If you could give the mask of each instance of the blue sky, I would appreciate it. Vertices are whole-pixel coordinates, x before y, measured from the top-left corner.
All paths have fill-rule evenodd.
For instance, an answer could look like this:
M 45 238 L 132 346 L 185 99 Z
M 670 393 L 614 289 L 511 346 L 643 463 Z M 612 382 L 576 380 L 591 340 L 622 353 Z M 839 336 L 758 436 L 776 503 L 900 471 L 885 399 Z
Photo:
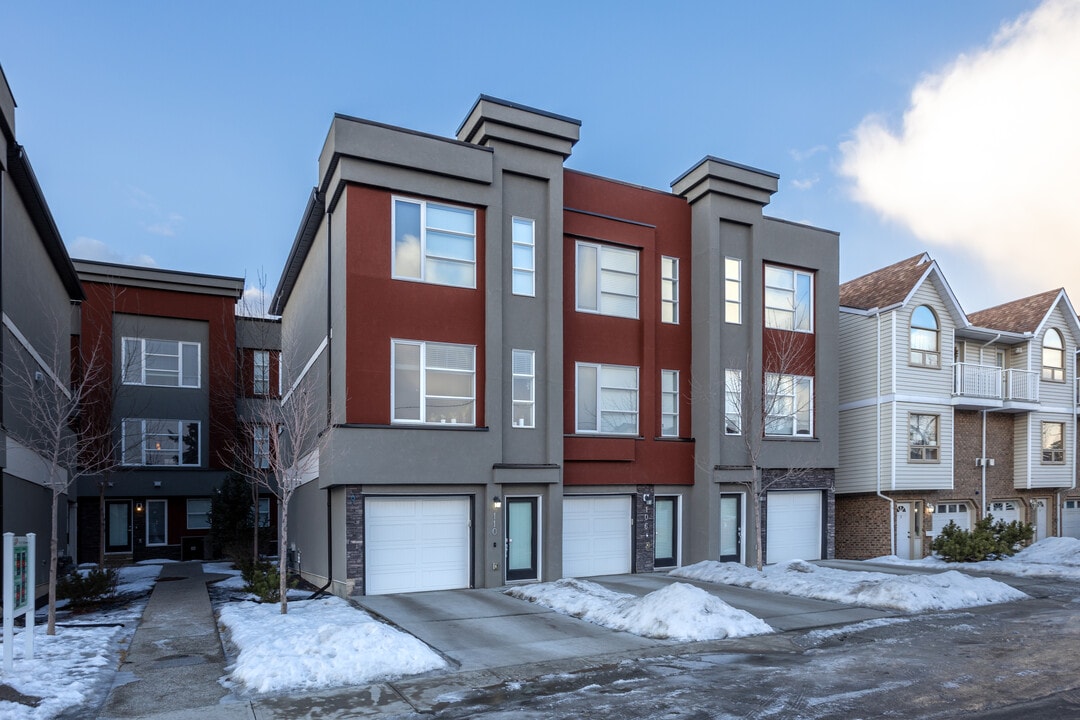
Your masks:
M 846 280 L 926 249 L 939 260 L 963 307 L 970 311 L 1060 285 L 1080 300 L 1076 167 L 1080 167 L 1075 112 L 1080 104 L 1080 16 L 1078 0 L 981 0 L 849 2 L 518 2 L 428 3 L 11 2 L 0 5 L 1 62 L 18 104 L 16 134 L 26 148 L 72 255 L 248 278 L 252 285 L 263 272 L 272 291 L 298 225 L 333 112 L 339 112 L 450 137 L 481 92 L 581 119 L 583 128 L 568 167 L 661 189 L 707 153 L 777 173 L 782 177 L 768 214 L 841 232 L 841 277 Z

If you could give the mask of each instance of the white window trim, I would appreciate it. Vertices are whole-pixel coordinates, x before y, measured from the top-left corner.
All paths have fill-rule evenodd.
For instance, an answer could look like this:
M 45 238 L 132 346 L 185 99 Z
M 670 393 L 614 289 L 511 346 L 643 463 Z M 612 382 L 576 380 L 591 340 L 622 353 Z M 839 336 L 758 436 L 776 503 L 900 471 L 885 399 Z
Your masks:
M 728 257 L 724 257 L 724 319 L 726 323 L 733 324 L 742 324 L 742 261 L 740 258 Z M 729 261 L 735 263 L 738 271 L 737 276 L 733 278 L 728 275 L 728 265 Z M 734 320 L 728 320 L 728 307 L 734 307 L 738 317 Z M 735 292 L 729 293 L 729 284 L 734 284 L 736 287 Z
M 159 547 L 168 545 L 168 499 L 148 499 L 146 502 L 146 547 Z M 155 503 L 159 503 L 164 505 L 164 541 L 160 543 L 152 543 L 150 540 L 150 524 L 148 519 L 150 515 L 150 506 Z
M 528 218 L 513 216 L 511 220 L 511 237 L 512 241 L 511 254 L 512 271 L 511 276 L 511 294 L 526 297 L 536 297 L 536 263 L 535 220 Z M 517 266 L 514 260 L 516 256 L 514 252 L 519 247 L 528 248 L 531 257 L 532 267 L 526 268 Z M 514 277 L 519 273 L 529 273 L 532 289 L 528 292 L 518 292 L 515 288 Z M 518 223 L 529 225 L 529 242 L 518 241 L 514 228 Z
M 742 413 L 742 373 L 740 369 L 725 369 L 724 406 L 724 433 L 728 436 L 741 436 L 743 420 Z M 733 413 L 728 413 L 728 400 L 731 395 L 735 396 L 734 408 L 737 427 L 735 432 L 728 431 L 727 417 Z M 736 379 L 733 383 L 732 378 Z
M 189 530 L 199 530 L 210 529 L 211 525 L 209 516 L 212 505 L 211 498 L 187 498 L 186 505 L 185 527 Z M 192 513 L 190 504 L 194 501 L 205 501 L 208 503 L 206 513 L 206 527 L 199 526 L 193 527 L 191 524 Z
M 252 425 L 252 457 L 254 469 L 269 469 L 270 465 L 271 439 L 270 426 L 266 425 Z M 264 434 L 264 438 L 259 436 Z
M 194 389 L 201 388 L 201 343 L 186 341 L 167 340 L 154 338 L 123 337 L 121 344 L 121 379 L 123 384 L 156 387 Z M 177 347 L 178 360 L 177 385 L 168 385 L 157 383 L 147 383 L 146 378 L 146 341 L 169 343 L 175 343 Z M 183 350 L 184 346 L 194 346 L 196 350 L 196 367 L 195 371 L 196 385 L 184 385 L 184 357 Z M 139 343 L 140 367 L 139 379 L 129 377 L 129 369 L 127 365 L 127 356 L 126 347 L 129 341 Z
M 258 527 L 263 528 L 268 528 L 272 525 L 270 517 L 270 499 L 266 497 L 260 497 L 258 500 L 257 514 L 256 521 Z M 262 519 L 264 517 L 263 512 L 264 503 L 267 510 L 266 511 L 265 515 L 266 521 L 264 525 Z
M 764 305 L 765 313 L 765 327 L 785 331 L 813 334 L 815 325 L 814 314 L 815 278 L 813 272 L 774 264 L 766 264 L 764 274 L 767 278 L 767 270 L 770 269 L 793 273 L 793 289 L 791 290 L 793 301 L 797 300 L 798 292 L 798 277 L 803 276 L 809 278 L 810 286 L 807 311 L 808 328 L 796 328 L 796 320 L 799 314 L 797 305 L 794 301 L 792 309 L 769 306 L 767 298 L 769 289 L 781 290 L 785 292 L 790 292 L 785 288 L 771 286 L 764 282 L 765 294 L 765 301 Z M 768 316 L 770 310 L 792 314 L 792 328 L 774 327 L 768 324 Z
M 536 375 L 535 350 L 513 349 L 511 357 L 511 370 L 512 378 L 511 391 L 512 409 L 520 406 L 529 408 L 532 419 L 532 423 L 514 424 L 514 418 L 517 413 L 511 412 L 511 418 L 512 427 L 520 429 L 535 429 L 536 425 Z M 513 381 L 521 378 L 532 380 L 530 387 L 530 396 L 528 400 L 520 400 L 514 396 L 514 388 Z M 514 370 L 516 364 L 514 356 L 520 353 L 529 355 L 532 370 L 530 374 L 519 373 Z
M 661 411 L 661 418 L 660 433 L 661 437 L 680 437 L 679 418 L 679 401 L 680 397 L 679 384 L 679 371 L 665 369 L 661 371 L 661 401 L 660 405 Z M 664 412 L 663 407 L 663 399 L 665 395 L 673 395 L 673 401 L 674 412 Z M 664 419 L 669 417 L 674 419 L 674 433 L 666 432 Z M 669 377 L 673 377 L 675 390 L 671 391 L 667 389 L 667 383 L 664 381 Z
M 391 236 L 390 241 L 391 263 L 391 279 L 469 289 L 475 289 L 477 281 L 477 233 L 476 212 L 474 208 L 442 202 L 436 202 L 401 196 L 391 196 Z M 471 212 L 473 216 L 473 231 L 471 235 L 447 230 L 442 231 L 462 237 L 471 237 L 473 244 L 473 283 L 469 285 L 442 283 L 427 279 L 427 263 L 428 259 L 427 246 L 427 214 L 429 204 L 459 210 Z M 420 278 L 397 274 L 397 254 L 395 245 L 397 236 L 397 216 L 396 207 L 398 202 L 416 205 L 420 207 Z
M 770 385 L 769 377 L 776 377 L 778 387 L 785 378 L 791 378 L 793 394 L 781 396 L 778 392 L 777 397 L 792 397 L 792 414 L 781 414 L 774 412 L 768 412 L 764 425 L 764 432 L 767 437 L 779 437 L 810 438 L 814 437 L 814 378 L 809 376 L 802 376 L 784 373 L 766 373 L 766 396 L 767 410 L 775 410 L 777 399 L 768 397 L 768 389 Z M 808 432 L 799 432 L 798 417 L 801 413 L 798 403 L 798 385 L 804 381 L 808 383 L 808 413 L 809 421 Z M 792 418 L 792 434 L 769 432 L 769 417 Z
M 640 319 L 640 253 L 636 250 L 629 248 L 617 247 L 596 243 L 578 241 L 575 246 L 575 305 L 578 312 L 633 319 Z M 605 252 L 610 253 L 618 253 L 631 254 L 635 257 L 635 270 L 636 288 L 633 296 L 635 303 L 633 315 L 626 315 L 605 311 L 603 300 L 605 294 L 601 289 L 603 270 L 603 256 Z M 596 291 L 596 309 L 582 307 L 580 293 L 580 281 L 582 271 L 578 261 L 579 249 L 584 247 L 593 248 L 596 252 L 596 272 L 594 280 Z M 631 296 L 608 292 L 608 296 L 629 297 Z M 619 271 L 611 271 L 621 274 L 629 274 Z
M 669 324 L 679 324 L 680 320 L 679 315 L 679 269 L 679 258 L 670 256 L 661 256 L 661 322 Z M 663 287 L 665 283 L 670 283 L 672 290 L 672 299 L 669 300 L 664 298 Z M 668 277 L 664 275 L 664 261 L 670 261 L 672 268 L 672 275 Z M 671 306 L 672 320 L 663 320 L 664 314 L 662 309 L 666 306 Z
M 640 369 L 635 366 L 577 362 L 575 366 L 575 432 L 579 434 L 600 435 L 607 435 L 631 437 L 640 436 Z M 604 387 L 601 379 L 604 368 L 623 369 L 633 369 L 635 373 L 635 386 L 634 390 L 636 399 L 634 410 L 624 410 L 614 411 L 622 414 L 634 414 L 634 428 L 632 432 L 620 433 L 603 431 L 602 391 Z M 595 387 L 596 429 L 582 429 L 581 424 L 581 419 L 578 415 L 579 404 L 577 394 L 581 393 L 580 380 L 580 371 L 581 367 L 590 367 L 595 369 L 597 378 Z
M 448 424 L 464 427 L 475 427 L 478 409 L 476 394 L 476 346 L 468 344 L 421 341 L 392 338 L 391 343 L 391 379 L 390 408 L 392 424 L 420 426 L 444 426 Z M 468 348 L 472 351 L 471 390 L 471 400 L 473 404 L 473 423 L 441 422 L 430 422 L 423 419 L 427 414 L 426 372 L 427 368 L 427 350 L 428 346 L 446 346 Z M 399 418 L 395 417 L 396 401 L 396 355 L 397 347 L 402 345 L 416 346 L 420 348 L 419 367 L 419 388 L 420 398 L 419 419 Z
M 1063 466 L 1066 462 L 1066 450 L 1068 434 L 1068 423 L 1061 421 L 1054 421 L 1042 420 L 1040 424 L 1040 464 L 1047 465 Z M 1059 425 L 1061 429 L 1062 447 L 1057 450 L 1047 448 L 1045 444 L 1045 425 Z M 1046 460 L 1044 454 L 1048 452 L 1056 452 L 1061 454 L 1061 460 Z
M 202 461 L 203 439 L 201 433 L 201 421 L 153 418 L 122 418 L 121 423 L 121 465 L 131 467 L 148 467 L 161 468 L 184 467 L 202 467 Z M 146 443 L 146 422 L 177 423 L 177 434 L 179 445 L 177 452 L 178 461 L 177 465 L 159 464 L 147 464 L 146 459 L 147 452 Z M 199 439 L 198 452 L 198 461 L 193 464 L 183 462 L 183 448 L 184 426 L 193 424 L 198 428 L 197 435 Z M 129 444 L 127 434 L 127 426 L 128 422 L 140 422 L 140 428 L 139 451 L 141 462 L 135 463 L 127 462 L 128 449 L 134 446 Z
M 941 429 L 942 427 L 940 414 L 924 412 L 912 412 L 908 414 L 908 455 L 907 462 L 913 464 L 936 464 L 941 462 Z M 935 419 L 935 436 L 936 442 L 932 445 L 918 445 L 912 442 L 911 437 L 911 428 L 915 417 L 931 417 Z M 924 456 L 926 450 L 932 449 L 936 456 L 932 459 L 923 458 L 919 459 L 912 459 L 911 454 L 913 448 L 919 448 L 923 450 Z
M 253 370 L 253 382 L 252 391 L 254 395 L 261 396 L 266 396 L 270 394 L 271 358 L 271 354 L 269 350 L 254 350 L 252 362 Z M 265 364 L 260 364 L 259 358 L 265 357 Z M 260 392 L 260 384 L 262 384 L 263 388 Z

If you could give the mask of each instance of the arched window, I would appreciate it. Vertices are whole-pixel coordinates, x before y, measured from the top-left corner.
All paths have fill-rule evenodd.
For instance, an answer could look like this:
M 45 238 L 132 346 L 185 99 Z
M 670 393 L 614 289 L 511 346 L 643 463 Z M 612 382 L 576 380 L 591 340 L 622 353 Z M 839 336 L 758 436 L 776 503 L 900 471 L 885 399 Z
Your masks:
M 1042 379 L 1057 382 L 1065 382 L 1065 369 L 1064 365 L 1065 353 L 1064 343 L 1060 332 L 1052 328 L 1046 331 L 1043 341 L 1042 354 Z
M 922 305 L 912 311 L 910 325 L 910 364 L 936 368 L 940 366 L 940 337 L 938 319 L 930 306 Z

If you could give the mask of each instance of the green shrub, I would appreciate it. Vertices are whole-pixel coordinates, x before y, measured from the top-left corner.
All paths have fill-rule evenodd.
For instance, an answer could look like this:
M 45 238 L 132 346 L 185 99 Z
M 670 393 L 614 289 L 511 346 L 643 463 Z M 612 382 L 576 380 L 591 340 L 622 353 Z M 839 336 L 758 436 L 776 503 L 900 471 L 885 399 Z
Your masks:
M 971 531 L 961 529 L 953 522 L 948 523 L 935 537 L 931 546 L 933 552 L 948 562 L 974 562 L 991 559 L 996 560 L 1012 555 L 1032 540 L 1034 533 L 1033 527 L 1030 523 L 995 521 L 991 514 L 976 522 Z
M 68 599 L 72 607 L 82 607 L 110 599 L 115 595 L 118 581 L 118 573 L 113 569 L 95 568 L 85 571 L 77 570 L 57 580 L 57 596 L 64 599 Z
M 245 582 L 245 590 L 258 596 L 261 602 L 278 602 L 280 598 L 280 576 L 276 563 L 261 561 L 257 563 L 246 563 L 241 566 L 241 575 Z

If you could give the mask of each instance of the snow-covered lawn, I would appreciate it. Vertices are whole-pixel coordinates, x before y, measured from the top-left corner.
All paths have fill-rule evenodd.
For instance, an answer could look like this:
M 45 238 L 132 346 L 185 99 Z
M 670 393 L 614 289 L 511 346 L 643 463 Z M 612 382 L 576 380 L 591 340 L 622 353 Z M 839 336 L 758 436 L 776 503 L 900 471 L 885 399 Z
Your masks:
M 445 667 L 445 661 L 419 640 L 381 623 L 337 597 L 325 597 L 314 600 L 289 602 L 287 615 L 280 615 L 278 605 L 249 602 L 231 603 L 221 608 L 219 618 L 239 652 L 236 661 L 230 668 L 229 683 L 260 693 L 353 685 L 391 677 L 424 672 Z
M 576 579 L 563 579 L 558 581 L 514 587 L 506 591 L 509 595 L 534 602 L 557 611 L 606 627 L 647 637 L 688 641 L 717 639 L 763 634 L 774 631 L 769 625 L 745 611 L 734 608 L 699 588 L 683 583 L 676 583 L 641 597 L 611 591 L 593 582 Z
M 821 567 L 799 560 L 766 567 L 763 571 L 738 564 L 706 561 L 671 571 L 671 576 L 745 587 L 791 595 L 884 609 L 894 609 L 906 612 L 953 609 L 1020 600 L 1029 596 L 1003 583 L 987 578 L 973 578 L 956 571 L 948 571 L 936 574 L 899 576 L 885 573 L 847 571 Z
M 970 570 L 1021 577 L 1044 578 L 1056 578 L 1080 581 L 1080 540 L 1069 537 L 1048 537 L 1011 556 L 999 560 L 968 563 L 948 563 L 935 556 L 914 560 L 904 560 L 894 555 L 875 558 L 867 562 L 923 567 Z

